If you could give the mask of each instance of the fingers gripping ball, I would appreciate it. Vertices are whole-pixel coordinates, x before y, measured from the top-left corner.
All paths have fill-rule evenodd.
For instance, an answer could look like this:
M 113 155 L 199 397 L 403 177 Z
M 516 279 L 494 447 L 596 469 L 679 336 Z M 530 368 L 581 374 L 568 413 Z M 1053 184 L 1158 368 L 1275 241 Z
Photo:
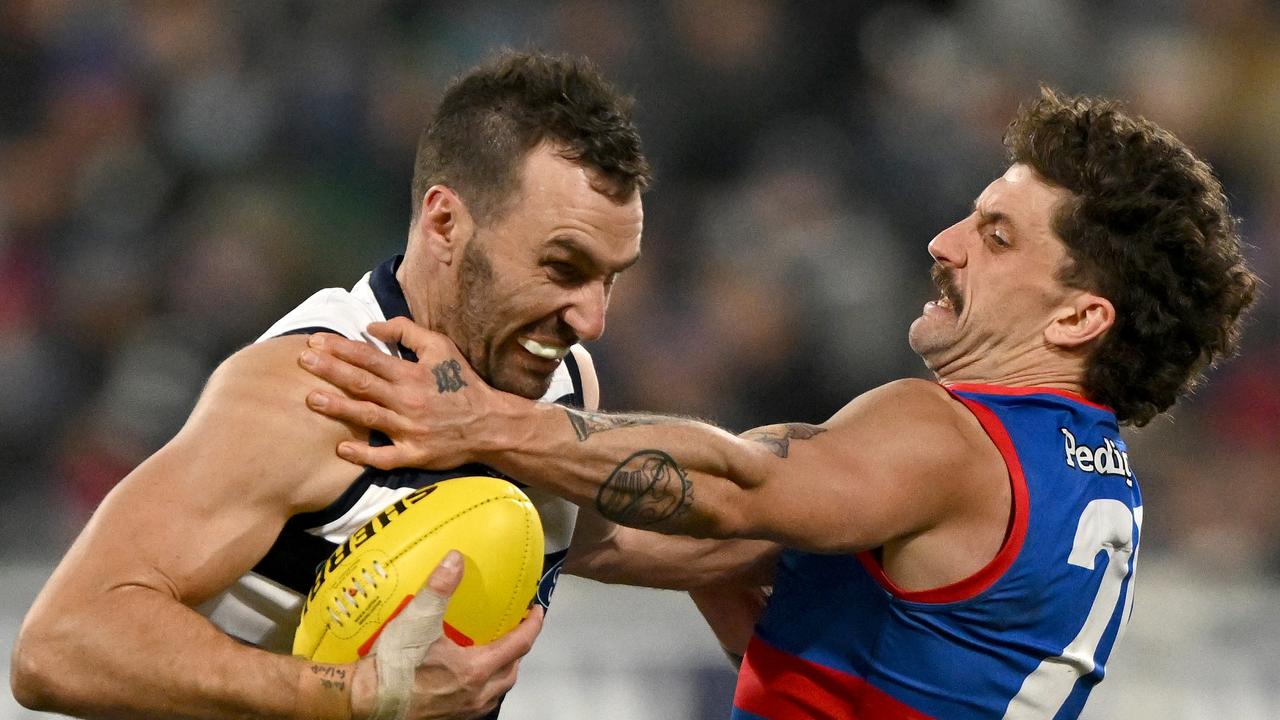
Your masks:
M 411 601 L 448 551 L 457 548 L 464 557 L 463 577 L 444 614 L 444 633 L 461 645 L 489 643 L 514 628 L 524 616 L 536 590 L 542 569 L 543 535 L 537 511 L 526 495 L 508 481 L 487 477 L 466 477 L 447 480 L 418 490 L 387 507 L 351 535 L 320 568 L 304 606 L 292 653 L 326 663 L 349 663 L 370 653 L 383 627 Z

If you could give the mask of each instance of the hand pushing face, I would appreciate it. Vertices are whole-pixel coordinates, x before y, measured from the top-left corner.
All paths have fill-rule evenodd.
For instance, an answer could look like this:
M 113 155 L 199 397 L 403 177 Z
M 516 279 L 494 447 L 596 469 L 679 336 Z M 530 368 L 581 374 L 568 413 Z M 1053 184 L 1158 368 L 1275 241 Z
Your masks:
M 535 399 L 546 393 L 551 376 L 575 342 L 596 340 L 604 331 L 607 306 L 616 276 L 638 259 L 643 216 L 638 194 L 620 203 L 601 191 L 592 172 L 560 156 L 550 144 L 532 150 L 524 165 L 521 190 L 511 205 L 486 226 L 478 227 L 463 249 L 452 307 L 440 317 L 439 328 L 454 341 L 480 376 L 499 389 Z
M 354 426 L 376 430 L 388 436 L 394 444 L 374 447 L 367 442 L 343 442 L 337 454 L 354 463 L 388 469 L 403 467 L 449 469 L 473 461 L 475 424 L 488 413 L 498 394 L 478 376 L 447 337 L 423 328 L 402 317 L 389 322 L 370 324 L 368 333 L 390 345 L 403 345 L 417 353 L 418 363 L 384 353 L 373 345 L 328 334 L 312 335 L 298 361 L 305 369 L 339 389 L 317 388 L 307 395 L 307 404 L 315 411 Z

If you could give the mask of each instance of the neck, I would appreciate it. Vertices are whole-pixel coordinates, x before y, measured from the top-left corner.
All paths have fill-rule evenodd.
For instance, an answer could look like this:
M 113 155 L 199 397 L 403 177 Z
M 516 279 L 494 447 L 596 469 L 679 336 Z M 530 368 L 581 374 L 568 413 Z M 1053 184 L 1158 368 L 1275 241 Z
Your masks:
M 1015 387 L 1044 387 L 1064 390 L 1083 395 L 1083 364 L 1075 356 L 1056 349 L 1045 348 L 998 358 L 992 353 L 982 357 L 962 357 L 936 368 L 931 367 L 941 384 L 976 384 Z
M 395 274 L 396 279 L 402 290 L 411 315 L 414 322 L 436 332 L 442 332 L 441 316 L 446 305 L 441 294 L 444 289 L 444 283 L 420 263 L 414 254 L 407 252 Z M 411 277 L 422 278 L 424 282 L 412 282 L 407 279 Z

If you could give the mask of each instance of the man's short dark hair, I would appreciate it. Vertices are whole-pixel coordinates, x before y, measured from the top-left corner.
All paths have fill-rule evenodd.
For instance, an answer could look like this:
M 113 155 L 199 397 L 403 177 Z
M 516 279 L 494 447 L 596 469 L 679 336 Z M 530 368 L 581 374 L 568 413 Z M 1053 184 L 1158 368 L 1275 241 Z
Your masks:
M 1220 184 L 1209 167 L 1174 136 L 1145 119 L 1128 115 L 1118 103 L 1089 97 L 1063 97 L 1044 87 L 1038 100 L 1023 106 L 1003 138 L 1012 162 L 1030 165 L 1042 178 L 1075 194 L 1058 209 L 1052 226 L 1065 245 L 1069 261 L 1058 276 L 1067 285 L 1097 293 L 1114 303 L 1117 320 L 1087 359 L 1083 388 L 1088 398 L 1112 406 L 1121 422 L 1142 426 L 1196 386 L 1204 369 L 1237 350 L 1242 313 L 1253 300 L 1259 281 L 1242 259 L 1239 234 Z
M 424 193 L 436 183 L 451 187 L 463 199 L 476 222 L 482 225 L 498 218 L 517 194 L 522 160 L 540 143 L 551 142 L 560 155 L 596 172 L 597 189 L 620 203 L 647 187 L 651 172 L 631 117 L 632 99 L 619 94 L 587 59 L 532 53 L 504 52 L 453 81 L 420 137 L 412 182 L 413 218 L 417 218 Z

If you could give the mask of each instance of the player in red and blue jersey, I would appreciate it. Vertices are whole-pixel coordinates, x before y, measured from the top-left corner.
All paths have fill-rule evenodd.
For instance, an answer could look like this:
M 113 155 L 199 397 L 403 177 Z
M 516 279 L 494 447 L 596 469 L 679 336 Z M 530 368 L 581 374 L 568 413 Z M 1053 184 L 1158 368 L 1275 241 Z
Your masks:
M 694 536 L 766 538 L 786 545 L 766 612 L 750 634 L 749 605 L 735 606 L 730 588 L 700 604 L 730 651 L 746 651 L 733 711 L 738 719 L 1075 718 L 1103 673 L 1131 610 L 1143 505 L 1119 424 L 1145 424 L 1193 386 L 1204 367 L 1232 352 L 1258 281 L 1241 258 L 1240 242 L 1220 185 L 1207 166 L 1169 133 L 1105 100 L 1060 97 L 1049 90 L 1023 108 L 1005 136 L 1012 165 L 980 194 L 971 213 L 928 243 L 940 295 L 911 326 L 908 340 L 938 381 L 900 380 L 860 395 L 823 424 L 774 424 L 736 436 L 686 418 L 592 413 L 537 403 L 493 390 L 467 371 L 462 393 L 434 391 L 430 368 L 461 357 L 447 340 L 403 320 L 369 326 L 375 337 L 414 349 L 418 364 L 369 351 L 362 344 L 312 338 L 320 357 L 309 369 L 352 394 L 319 393 L 308 400 L 322 413 L 385 431 L 393 445 L 341 444 L 342 457 L 377 467 L 448 467 L 475 460 L 586 505 L 623 524 Z
M 1142 508 L 1140 494 L 1112 411 L 1063 390 L 954 384 L 946 388 L 957 402 L 970 410 L 1004 460 L 1010 484 L 1011 504 L 1007 535 L 992 560 L 974 574 L 945 586 L 922 590 L 903 589 L 886 574 L 879 552 L 827 555 L 788 550 L 782 557 L 772 598 L 748 649 L 737 692 L 735 718 L 934 718 L 1053 717 L 1060 707 L 1070 718 L 1078 714 L 1091 688 L 1102 678 L 1107 658 L 1129 614 Z

